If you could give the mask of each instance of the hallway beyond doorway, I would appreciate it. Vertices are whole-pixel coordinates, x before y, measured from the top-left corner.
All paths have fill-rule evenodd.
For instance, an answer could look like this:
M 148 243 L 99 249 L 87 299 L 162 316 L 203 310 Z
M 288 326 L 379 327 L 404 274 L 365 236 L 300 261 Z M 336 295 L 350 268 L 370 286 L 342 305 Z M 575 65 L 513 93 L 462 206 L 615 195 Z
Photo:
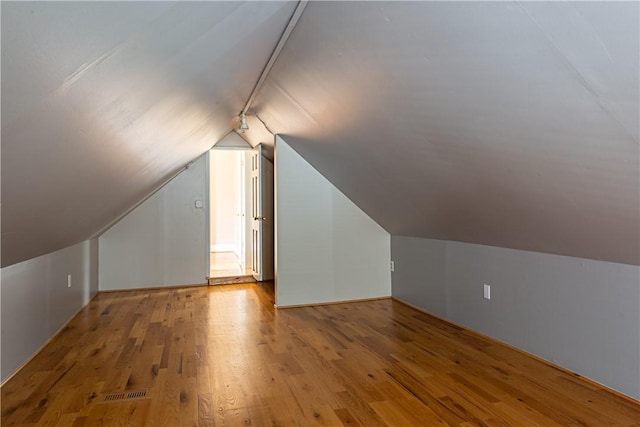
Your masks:
M 235 253 L 230 251 L 228 252 L 210 252 L 210 278 L 220 278 L 234 276 L 240 276 L 251 275 L 251 269 L 249 268 L 242 270 L 238 257 Z

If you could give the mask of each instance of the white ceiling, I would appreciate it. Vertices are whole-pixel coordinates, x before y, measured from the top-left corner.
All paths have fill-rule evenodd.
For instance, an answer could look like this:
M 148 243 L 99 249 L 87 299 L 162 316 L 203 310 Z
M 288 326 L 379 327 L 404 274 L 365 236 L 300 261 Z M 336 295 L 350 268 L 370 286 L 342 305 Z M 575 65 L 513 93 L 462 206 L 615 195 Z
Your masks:
M 639 143 L 639 2 L 311 2 L 306 9 L 253 107 L 270 129 L 283 134 L 293 147 L 355 202 L 392 234 L 437 238 L 635 264 L 640 264 Z
M 12 2 L 2 1 L 2 266 L 7 265 L 61 248 L 89 238 L 145 197 L 187 163 L 207 150 L 231 129 L 232 120 L 241 110 L 290 17 L 296 3 L 278 2 Z
M 640 194 L 638 121 L 639 3 L 630 2 L 310 2 L 252 108 L 271 131 L 283 134 L 295 149 L 392 234 L 431 237 L 628 263 L 640 264 Z M 2 3 L 2 265 L 12 264 L 89 238 L 141 200 L 174 173 L 222 138 L 243 106 L 297 3 L 248 2 L 130 2 Z M 253 143 L 264 142 L 265 131 L 244 134 Z M 250 113 L 250 126 L 261 123 Z

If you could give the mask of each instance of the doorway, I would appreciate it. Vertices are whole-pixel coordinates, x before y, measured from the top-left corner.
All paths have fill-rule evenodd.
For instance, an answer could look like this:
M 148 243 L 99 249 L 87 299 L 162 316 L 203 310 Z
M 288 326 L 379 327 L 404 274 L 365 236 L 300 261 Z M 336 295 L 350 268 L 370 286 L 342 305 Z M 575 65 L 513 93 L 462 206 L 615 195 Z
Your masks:
M 209 225 L 210 243 L 209 248 L 210 266 L 209 277 L 214 279 L 234 277 L 251 277 L 253 260 L 250 241 L 252 221 L 250 214 L 251 204 L 251 170 L 247 166 L 251 154 L 251 150 L 212 149 L 209 154 Z

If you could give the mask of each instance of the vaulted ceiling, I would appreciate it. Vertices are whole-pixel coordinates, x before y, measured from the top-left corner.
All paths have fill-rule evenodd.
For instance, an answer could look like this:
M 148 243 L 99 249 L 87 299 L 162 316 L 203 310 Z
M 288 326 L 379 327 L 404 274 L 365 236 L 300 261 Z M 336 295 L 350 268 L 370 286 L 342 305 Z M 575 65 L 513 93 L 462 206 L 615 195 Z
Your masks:
M 639 6 L 638 2 L 310 2 L 253 104 L 249 124 L 257 123 L 256 113 L 271 131 L 283 134 L 290 144 L 341 190 L 392 234 L 439 238 L 640 265 L 639 36 Z M 150 3 L 2 3 L 2 265 L 8 265 L 91 237 L 227 133 L 242 107 L 294 9 L 295 3 L 248 2 Z M 244 134 L 252 144 L 264 141 L 264 132 Z
M 140 201 L 189 162 L 207 150 L 232 129 L 232 120 L 242 108 L 289 19 L 296 3 L 288 2 L 3 2 L 2 14 L 2 265 L 8 265 L 76 243 L 92 236 Z

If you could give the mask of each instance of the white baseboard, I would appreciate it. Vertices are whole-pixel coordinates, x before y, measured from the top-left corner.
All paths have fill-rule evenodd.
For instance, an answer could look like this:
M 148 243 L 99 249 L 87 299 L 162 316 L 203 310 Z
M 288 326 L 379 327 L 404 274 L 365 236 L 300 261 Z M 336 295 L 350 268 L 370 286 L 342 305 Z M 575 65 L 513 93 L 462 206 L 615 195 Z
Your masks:
M 236 250 L 236 245 L 230 244 L 214 244 L 210 245 L 210 251 L 213 252 L 235 252 Z

